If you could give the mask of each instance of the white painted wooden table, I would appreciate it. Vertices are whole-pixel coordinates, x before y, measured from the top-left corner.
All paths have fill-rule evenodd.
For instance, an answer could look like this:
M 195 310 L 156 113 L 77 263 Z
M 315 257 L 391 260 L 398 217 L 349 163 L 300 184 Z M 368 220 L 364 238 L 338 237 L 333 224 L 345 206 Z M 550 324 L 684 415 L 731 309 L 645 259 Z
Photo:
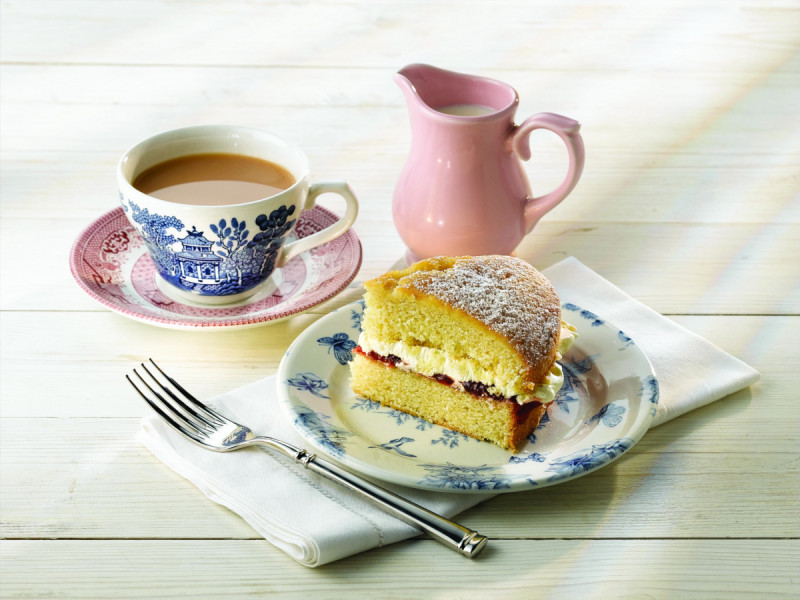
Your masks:
M 800 408 L 798 388 L 800 320 L 800 4 L 795 0 L 654 0 L 645 4 L 579 1 L 384 1 L 254 2 L 7 0 L 0 6 L 2 178 L 0 252 L 2 367 L 0 506 L 2 513 L 1 598 L 295 597 L 414 598 L 796 597 L 800 589 Z M 479 560 L 467 561 L 425 538 L 404 542 L 313 570 L 302 567 L 263 540 L 236 516 L 211 502 L 152 457 L 133 437 L 147 408 L 127 389 L 122 375 L 147 355 L 163 359 L 203 397 L 273 374 L 288 344 L 316 318 L 360 296 L 360 283 L 390 268 L 405 251 L 391 221 L 391 190 L 408 151 L 409 129 L 403 99 L 391 80 L 394 70 L 417 61 L 503 79 L 520 91 L 520 118 L 545 109 L 581 119 L 588 158 L 584 178 L 568 200 L 546 216 L 517 252 L 541 269 L 571 254 L 644 302 L 761 370 L 761 383 L 652 431 L 623 459 L 589 476 L 538 491 L 503 495 L 462 514 L 459 520 L 492 537 L 491 548 Z M 361 196 L 362 210 L 355 228 L 364 248 L 363 268 L 345 293 L 310 312 L 271 326 L 241 331 L 175 332 L 128 320 L 96 304 L 73 282 L 66 262 L 70 245 L 86 224 L 116 205 L 114 166 L 124 148 L 154 131 L 219 121 L 271 129 L 305 147 L 318 178 L 348 178 Z M 558 141 L 544 134 L 534 138 L 533 191 L 545 192 L 559 181 L 565 160 Z

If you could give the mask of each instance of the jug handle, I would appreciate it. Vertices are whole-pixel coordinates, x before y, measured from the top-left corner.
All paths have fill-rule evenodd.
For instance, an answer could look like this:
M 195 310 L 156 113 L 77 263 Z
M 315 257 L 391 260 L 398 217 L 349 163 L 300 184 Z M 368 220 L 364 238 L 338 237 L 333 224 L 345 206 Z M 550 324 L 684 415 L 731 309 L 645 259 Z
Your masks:
M 579 132 L 580 126 L 578 121 L 553 113 L 540 113 L 530 117 L 513 130 L 509 138 L 513 152 L 525 161 L 530 160 L 531 154 L 529 139 L 531 132 L 537 129 L 544 129 L 555 132 L 566 145 L 569 157 L 569 164 L 566 177 L 558 187 L 549 193 L 538 197 L 529 198 L 526 204 L 525 213 L 525 232 L 529 232 L 541 217 L 562 201 L 573 189 L 580 178 L 584 167 L 585 153 L 583 141 Z

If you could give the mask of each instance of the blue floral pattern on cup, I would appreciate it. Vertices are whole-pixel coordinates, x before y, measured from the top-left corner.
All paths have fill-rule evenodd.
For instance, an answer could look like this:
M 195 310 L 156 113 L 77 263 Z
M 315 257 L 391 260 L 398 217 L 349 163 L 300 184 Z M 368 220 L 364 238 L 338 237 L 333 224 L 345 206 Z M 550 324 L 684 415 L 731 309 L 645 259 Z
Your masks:
M 510 453 L 492 444 L 482 442 L 356 395 L 349 388 L 349 369 L 347 365 L 355 345 L 353 330 L 359 331 L 364 302 L 355 302 L 317 321 L 295 340 L 281 364 L 279 394 L 294 424 L 310 444 L 353 469 L 400 484 L 426 489 L 456 492 L 494 492 L 526 489 L 559 483 L 601 468 L 629 450 L 649 427 L 658 404 L 658 383 L 648 362 L 633 340 L 596 314 L 573 304 L 563 305 L 564 318 L 578 328 L 579 336 L 574 348 L 563 359 L 564 385 L 533 434 L 518 453 Z
M 223 296 L 237 294 L 252 288 L 272 273 L 285 236 L 294 226 L 297 219 L 291 218 L 295 211 L 295 206 L 282 206 L 266 214 L 258 215 L 251 229 L 245 221 L 234 217 L 229 220 L 223 219 L 215 223 L 194 223 L 190 226 L 174 216 L 153 213 L 131 201 L 123 204 L 123 208 L 141 229 L 141 235 L 159 274 L 168 282 L 186 291 L 202 295 Z

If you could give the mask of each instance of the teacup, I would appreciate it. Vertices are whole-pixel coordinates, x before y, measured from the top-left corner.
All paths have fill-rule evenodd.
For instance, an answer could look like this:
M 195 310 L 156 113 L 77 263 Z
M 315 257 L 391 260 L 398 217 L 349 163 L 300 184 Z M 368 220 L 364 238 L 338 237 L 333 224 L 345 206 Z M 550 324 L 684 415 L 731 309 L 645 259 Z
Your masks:
M 275 270 L 302 253 L 341 236 L 354 224 L 358 210 L 357 198 L 346 181 L 310 182 L 308 160 L 299 148 L 268 132 L 246 127 L 213 125 L 185 128 L 161 133 L 137 143 L 124 154 L 116 169 L 120 201 L 128 219 L 144 240 L 159 277 L 181 298 L 204 304 L 226 304 L 244 300 L 268 286 Z M 346 201 L 345 215 L 328 227 L 303 238 L 287 242 L 303 212 L 313 208 L 317 197 L 324 193 L 336 193 Z

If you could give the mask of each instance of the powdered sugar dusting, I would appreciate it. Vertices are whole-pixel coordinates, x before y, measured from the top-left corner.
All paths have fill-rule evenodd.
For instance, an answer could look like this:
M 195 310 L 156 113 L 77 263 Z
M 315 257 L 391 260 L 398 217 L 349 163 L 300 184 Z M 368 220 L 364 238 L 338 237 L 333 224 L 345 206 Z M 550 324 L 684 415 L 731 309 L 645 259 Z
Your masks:
M 515 257 L 493 255 L 453 259 L 451 267 L 440 270 L 435 267 L 450 266 L 437 263 L 436 259 L 431 260 L 431 270 L 423 269 L 410 274 L 399 282 L 399 287 L 414 289 L 424 294 L 429 294 L 480 321 L 492 330 L 506 338 L 522 354 L 533 370 L 548 369 L 560 334 L 560 309 L 558 296 L 549 281 L 528 263 Z

